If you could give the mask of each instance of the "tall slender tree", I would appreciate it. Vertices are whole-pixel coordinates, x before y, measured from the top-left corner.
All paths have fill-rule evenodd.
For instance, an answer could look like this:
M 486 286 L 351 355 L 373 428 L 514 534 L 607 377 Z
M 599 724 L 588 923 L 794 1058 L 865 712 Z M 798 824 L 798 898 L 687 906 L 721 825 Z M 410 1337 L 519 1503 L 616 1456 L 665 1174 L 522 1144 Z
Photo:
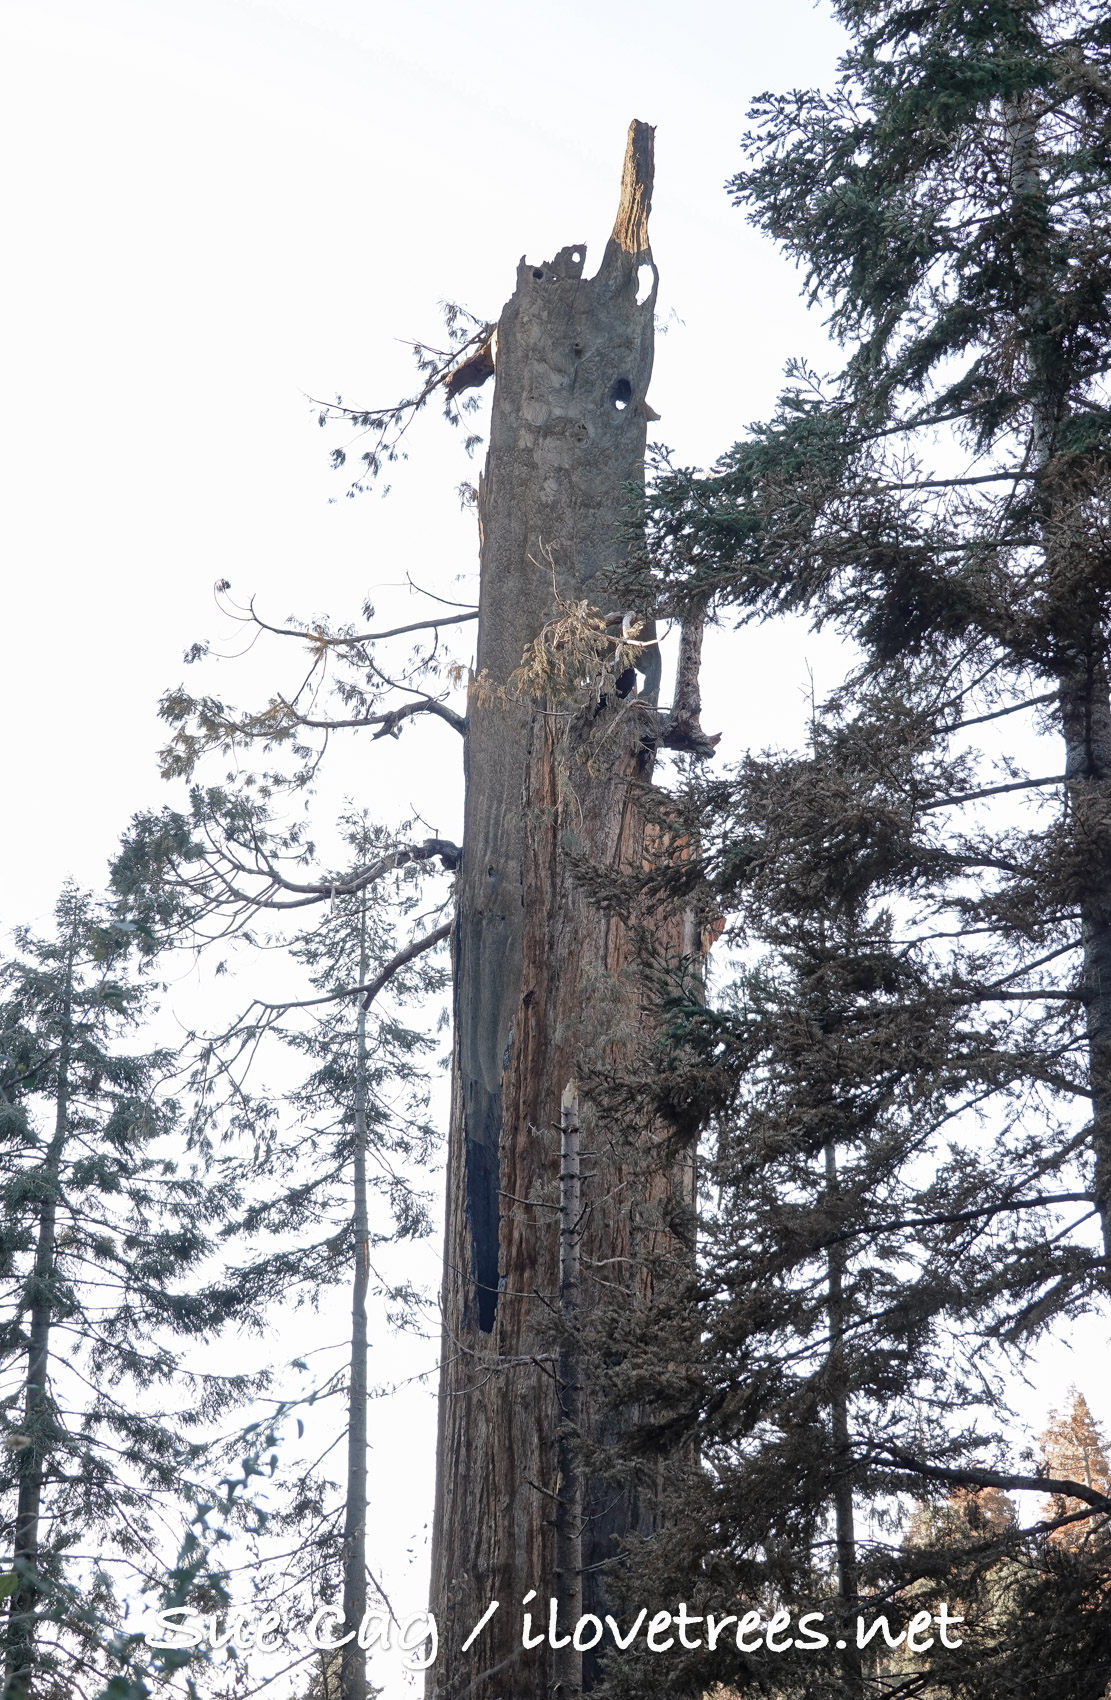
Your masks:
M 315 1066 L 290 1099 L 297 1126 L 277 1165 L 290 1179 L 253 1213 L 247 1226 L 277 1237 L 278 1284 L 284 1294 L 296 1260 L 287 1241 L 300 1224 L 328 1221 L 331 1231 L 307 1270 L 313 1304 L 318 1303 L 330 1282 L 347 1277 L 351 1287 L 351 1319 L 345 1397 L 347 1440 L 346 1480 L 339 1513 L 325 1505 L 315 1526 L 295 1530 L 327 1573 L 338 1568 L 346 1629 L 358 1632 L 367 1610 L 371 1552 L 368 1546 L 368 1298 L 373 1294 L 397 1317 L 413 1319 L 419 1295 L 409 1282 L 380 1275 L 375 1264 L 384 1242 L 417 1238 L 432 1228 L 421 1178 L 440 1142 L 428 1118 L 429 1081 L 423 1059 L 434 1043 L 427 1033 L 404 1026 L 398 1015 L 398 1000 L 429 1001 L 446 983 L 445 971 L 428 955 L 417 956 L 378 986 L 374 981 L 397 954 L 397 920 L 418 901 L 419 886 L 412 883 L 405 903 L 378 884 L 337 900 L 292 950 L 309 969 L 312 985 L 326 997 L 341 988 L 346 995 L 326 1004 L 309 1026 L 294 1027 L 295 1012 L 290 1010 L 284 1037 Z M 366 1648 L 357 1633 L 340 1651 L 337 1674 L 337 1700 L 367 1700 Z M 349 813 L 341 824 L 354 864 L 365 865 L 387 848 L 385 834 L 361 813 Z M 304 1129 L 312 1128 L 311 1163 L 305 1163 Z M 389 1610 L 381 1595 L 372 1603 Z
M 915 746 L 913 721 L 886 702 L 881 713 L 847 724 L 816 718 L 808 754 L 748 759 L 736 775 L 698 785 L 685 880 L 702 879 L 744 968 L 708 1005 L 675 997 L 669 1024 L 640 1067 L 642 1113 L 689 1119 L 712 1131 L 706 1157 L 699 1280 L 673 1315 L 650 1313 L 628 1361 L 637 1379 L 624 1393 L 634 1404 L 638 1380 L 653 1419 L 630 1438 L 649 1457 L 688 1458 L 670 1500 L 665 1538 L 646 1547 L 634 1571 L 639 1598 L 694 1597 L 694 1610 L 822 1610 L 838 1650 L 761 1662 L 739 1656 L 733 1642 L 670 1662 L 665 1681 L 704 1685 L 727 1676 L 792 1696 L 818 1680 L 827 1694 L 864 1692 L 854 1621 L 862 1601 L 910 1580 L 898 1551 L 879 1535 L 870 1508 L 898 1489 L 897 1457 L 923 1445 L 933 1459 L 961 1449 L 994 1402 L 985 1395 L 983 1338 L 954 1338 L 961 1308 L 989 1307 L 990 1273 L 970 1258 L 963 1196 L 945 1170 L 946 1143 L 962 1112 L 1013 1074 L 994 1023 L 953 973 L 941 971 L 910 922 L 930 907 L 931 844 L 915 836 L 921 819 L 906 790 L 913 774 L 923 802 L 952 775 L 927 771 Z M 664 1678 L 649 1660 L 612 1673 L 614 1693 Z M 960 1183 L 983 1205 L 980 1165 Z
M 112 920 L 109 906 L 68 885 L 58 900 L 52 937 L 19 931 L 14 955 L 2 965 L 0 1086 L 3 1090 L 4 1304 L 2 1344 L 9 1363 L 2 1395 L 6 1431 L 1 1480 L 12 1569 L 4 1636 L 7 1700 L 81 1693 L 105 1665 L 105 1636 L 120 1625 L 126 1586 L 156 1579 L 163 1546 L 204 1445 L 195 1430 L 251 1385 L 247 1378 L 192 1373 L 180 1363 L 180 1347 L 217 1326 L 227 1309 L 213 1293 L 190 1289 L 212 1244 L 212 1230 L 232 1199 L 181 1154 L 177 1106 L 164 1087 L 171 1058 L 164 1052 L 129 1054 L 120 1042 L 142 1020 L 147 990 L 127 968 L 128 931 Z M 169 1411 L 159 1407 L 173 1383 Z

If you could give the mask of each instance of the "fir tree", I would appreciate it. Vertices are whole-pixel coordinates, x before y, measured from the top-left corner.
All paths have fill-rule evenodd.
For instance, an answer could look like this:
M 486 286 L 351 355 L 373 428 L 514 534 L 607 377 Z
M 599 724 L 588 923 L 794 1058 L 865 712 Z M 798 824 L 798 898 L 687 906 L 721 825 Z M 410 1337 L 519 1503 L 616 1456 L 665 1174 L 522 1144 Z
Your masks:
M 620 1398 L 647 1397 L 658 1426 L 640 1428 L 635 1442 L 648 1457 L 697 1458 L 677 1475 L 669 1535 L 634 1564 L 629 1597 L 696 1597 L 702 1610 L 821 1609 L 847 1646 L 824 1657 L 741 1659 L 726 1643 L 667 1671 L 697 1686 L 727 1674 L 782 1695 L 862 1692 L 855 1620 L 865 1601 L 894 1601 L 919 1575 L 886 1528 L 909 1461 L 923 1460 L 941 1479 L 970 1453 L 989 1456 L 998 1400 L 984 1331 L 961 1334 L 972 1316 L 1004 1318 L 997 1264 L 1023 1265 L 1029 1236 L 989 1181 L 999 1159 L 993 1147 L 952 1158 L 951 1134 L 977 1100 L 1003 1093 L 1023 1071 L 1002 1023 L 985 1013 L 959 966 L 937 961 L 929 931 L 939 848 L 924 828 L 930 796 L 953 785 L 949 765 L 924 761 L 914 717 L 886 700 L 852 720 L 816 717 L 807 755 L 749 758 L 736 776 L 695 786 L 690 838 L 701 850 L 667 878 L 707 882 L 700 906 L 715 909 L 746 966 L 709 1004 L 674 998 L 672 1023 L 641 1069 L 643 1113 L 713 1130 L 705 1158 L 699 1290 L 693 1296 L 702 1327 L 693 1358 L 689 1307 L 647 1317 L 615 1382 Z M 615 1693 L 652 1682 L 652 1662 L 613 1668 Z M 981 1255 L 985 1219 L 992 1227 L 992 1259 Z
M 347 1437 L 346 1483 L 338 1507 L 305 1476 L 296 1482 L 296 1508 L 275 1518 L 275 1534 L 287 1529 L 299 1548 L 285 1574 L 315 1572 L 317 1588 L 332 1591 L 337 1574 L 346 1630 L 358 1630 L 368 1607 L 369 1564 L 367 1510 L 368 1428 L 368 1298 L 373 1294 L 397 1322 L 416 1321 L 421 1295 L 407 1282 L 388 1279 L 376 1267 L 379 1247 L 427 1234 L 431 1225 L 419 1177 L 436 1152 L 439 1137 L 427 1121 L 428 1082 L 424 1058 L 434 1041 L 406 1025 L 377 998 L 376 976 L 397 956 L 397 921 L 418 903 L 420 886 L 410 881 L 407 897 L 373 884 L 337 900 L 291 948 L 321 999 L 308 1026 L 284 1022 L 283 1038 L 314 1064 L 310 1073 L 288 1099 L 294 1122 L 265 1145 L 266 1196 L 235 1230 L 278 1244 L 238 1275 L 272 1303 L 298 1289 L 313 1307 L 325 1302 L 330 1288 L 345 1280 L 351 1287 L 349 1364 L 343 1388 Z M 321 1678 L 341 1700 L 367 1700 L 366 1652 L 357 1638 L 348 1642 Z M 422 955 L 388 977 L 392 1001 L 429 997 L 444 988 L 444 972 Z M 386 836 L 363 812 L 346 815 L 341 828 L 355 866 L 365 865 L 388 850 Z M 311 1131 L 311 1161 L 305 1162 L 305 1132 Z
M 995 1 L 973 8 L 845 2 L 834 9 L 853 37 L 835 90 L 761 96 L 734 198 L 804 267 L 811 300 L 824 302 L 848 359 L 830 381 L 795 365 L 779 408 L 704 475 L 663 462 L 650 498 L 650 545 L 639 575 L 676 611 L 697 603 L 750 621 L 798 611 L 843 633 L 853 668 L 831 704 L 814 759 L 750 762 L 733 784 L 702 788 L 704 842 L 723 845 L 707 874 L 739 944 L 768 950 L 766 964 L 747 967 L 732 1001 L 683 1018 L 654 1079 L 718 1134 L 721 1203 L 707 1215 L 702 1398 L 686 1406 L 686 1431 L 702 1445 L 701 1518 L 677 1516 L 688 1567 L 751 1597 L 790 1598 L 824 1546 L 870 1598 L 919 1597 L 926 1582 L 975 1595 L 972 1578 L 1023 1574 L 1013 1614 L 974 1651 L 930 1657 L 928 1678 L 945 1694 L 1054 1694 L 1053 1659 L 1079 1692 L 1095 1694 L 1108 1675 L 1091 1602 L 1107 1593 L 1097 1554 L 1071 1572 L 1045 1524 L 928 1544 L 876 1540 L 900 1493 L 1036 1487 L 1038 1472 L 1009 1458 L 999 1425 L 1006 1357 L 1081 1308 L 1105 1305 L 1111 1228 L 1107 976 L 1111 875 L 1107 691 L 1109 450 L 1111 34 L 1103 8 Z M 742 1678 L 793 1696 L 811 1678 L 751 1664 Z M 1109 1509 L 1106 1494 L 1078 1483 L 1081 1528 Z M 1035 1609 L 1054 1626 L 1043 1647 L 1029 1631 Z M 666 1410 L 658 1444 L 683 1425 L 683 1408 Z M 928 1677 L 921 1664 L 898 1675 L 910 1693 Z M 851 1459 L 851 1501 L 831 1465 Z M 862 944 L 878 978 L 860 979 Z
M 241 1317 L 260 1330 L 285 1306 L 327 1307 L 339 1286 L 351 1286 L 348 1362 L 319 1386 L 317 1399 L 342 1401 L 347 1448 L 346 1482 L 341 1490 L 319 1466 L 277 1474 L 252 1586 L 291 1600 L 292 1624 L 311 1617 L 313 1599 L 341 1598 L 348 1629 L 357 1631 L 377 1585 L 368 1558 L 368 1302 L 372 1297 L 389 1323 L 419 1323 L 421 1296 L 411 1283 L 380 1268 L 383 1247 L 423 1236 L 431 1226 L 421 1179 L 439 1144 L 428 1118 L 430 1036 L 401 1021 L 398 1003 L 432 998 L 447 982 L 430 951 L 448 932 L 428 915 L 422 854 L 413 854 L 363 812 L 349 809 L 338 825 L 347 864 L 296 883 L 290 865 L 301 851 L 273 832 L 266 807 L 238 802 L 240 843 L 249 842 L 275 909 L 293 908 L 300 926 L 270 935 L 307 973 L 307 996 L 254 1001 L 219 1035 L 193 1035 L 194 1124 L 203 1143 L 218 1149 L 246 1204 L 221 1230 L 230 1261 L 218 1286 Z M 241 926 L 256 940 L 268 902 L 245 903 L 242 865 L 233 887 L 226 877 L 239 851 L 229 840 L 206 837 L 197 793 L 192 821 L 167 813 L 135 821 L 115 868 L 115 884 L 126 910 L 178 942 L 225 936 Z M 343 1700 L 367 1700 L 366 1652 L 355 1639 L 322 1663 L 320 1679 Z M 289 1073 L 282 1047 L 309 1061 L 310 1071 L 298 1087 L 277 1092 L 273 1073 Z M 411 943 L 400 942 L 406 921 L 417 926 Z M 438 839 L 433 854 L 451 853 Z
M 805 266 L 811 298 L 829 303 L 833 330 L 851 351 L 842 373 L 827 385 L 799 369 L 774 420 L 734 448 L 709 478 L 669 472 L 656 487 L 655 570 L 673 600 L 701 593 L 752 618 L 790 607 L 839 626 L 861 656 L 847 695 L 867 689 L 910 704 L 939 752 L 964 755 L 964 779 L 932 806 L 945 811 L 950 869 L 980 883 L 966 889 L 960 919 L 1002 1001 L 1042 1003 L 1047 1025 L 1039 1072 L 1066 1098 L 1093 1106 L 1084 1149 L 1107 1252 L 1111 1174 L 1104 1122 L 1108 901 L 1106 678 L 1108 433 L 1103 380 L 1111 357 L 1107 211 L 1111 161 L 1106 143 L 1111 39 L 1101 8 L 1000 2 L 979 7 L 848 4 L 836 8 L 855 38 L 836 91 L 761 97 L 747 165 L 731 186 L 752 217 Z M 1032 774 L 990 739 L 1009 715 L 1058 730 L 1064 755 L 1023 734 L 1051 771 Z M 1105 1266 L 1080 1256 L 1059 1301 L 1105 1286 Z M 1023 795 L 1043 801 L 1024 818 L 979 809 L 979 802 Z
M 192 1374 L 180 1364 L 181 1343 L 201 1338 L 224 1318 L 226 1306 L 198 1283 L 214 1224 L 231 1200 L 182 1155 L 177 1104 L 167 1093 L 168 1053 L 130 1054 L 120 1046 L 148 1009 L 147 989 L 128 973 L 125 959 L 133 930 L 113 921 L 107 905 L 68 885 L 56 905 L 53 937 L 19 931 L 14 955 L 2 966 L 2 1076 L 5 1314 L 1 1339 L 10 1363 L 2 1396 L 6 1435 L 1 1489 L 13 1565 L 4 1635 L 7 1700 L 81 1694 L 106 1662 L 105 1638 L 120 1627 L 127 1593 L 159 1579 L 160 1552 L 204 1446 L 188 1435 L 248 1388 L 245 1378 Z M 171 1386 L 170 1411 L 158 1408 Z

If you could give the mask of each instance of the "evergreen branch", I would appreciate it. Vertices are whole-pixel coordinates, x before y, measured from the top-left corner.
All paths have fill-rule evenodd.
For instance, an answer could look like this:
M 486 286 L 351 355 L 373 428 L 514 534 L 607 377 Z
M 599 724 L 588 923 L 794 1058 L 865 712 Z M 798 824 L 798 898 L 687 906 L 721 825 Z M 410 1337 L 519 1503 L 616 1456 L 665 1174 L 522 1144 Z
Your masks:
M 230 896 L 249 906 L 282 909 L 296 908 L 338 896 L 352 896 L 399 868 L 411 862 L 423 861 L 438 856 L 447 870 L 457 867 L 462 853 L 459 847 L 447 839 L 431 838 L 418 845 L 403 846 L 358 870 L 349 879 L 323 882 L 295 882 L 283 875 L 256 839 L 251 846 L 240 846 L 253 850 L 261 866 L 252 867 L 223 852 L 225 859 L 238 874 L 269 879 L 272 888 L 308 895 L 293 902 L 285 903 L 261 896 L 253 896 L 239 892 L 220 872 L 218 867 L 208 864 L 214 877 L 220 878 Z M 184 881 L 195 888 L 197 882 Z M 229 836 L 228 843 L 238 842 Z
M 988 990 L 1004 985 L 1008 981 L 1044 966 L 1063 955 L 1070 954 L 1079 947 L 1081 941 L 1075 940 L 1058 947 L 1031 962 L 1024 964 L 999 980 L 990 984 Z
M 1029 1475 L 989 1470 L 970 1466 L 954 1468 L 930 1464 L 896 1447 L 885 1445 L 880 1450 L 879 1461 L 884 1461 L 883 1454 L 896 1467 L 923 1478 L 947 1482 L 959 1486 L 1019 1491 L 1028 1490 L 1060 1495 L 1065 1498 L 1079 1499 L 1098 1513 L 1111 1513 L 1111 1497 L 1083 1483 L 1050 1476 Z M 876 1461 L 878 1454 L 872 1453 L 870 1461 Z
M 909 1216 L 886 1222 L 874 1222 L 850 1229 L 822 1241 L 823 1246 L 841 1243 L 860 1237 L 891 1233 L 917 1227 L 948 1226 L 989 1218 L 1002 1213 L 1067 1203 L 1092 1202 L 1095 1195 L 1085 1192 L 1071 1192 L 1010 1201 L 1001 1201 L 967 1210 L 926 1216 Z
M 454 927 L 454 921 L 450 921 L 423 938 L 412 942 L 394 957 L 367 986 L 362 1006 L 364 1010 L 368 1009 L 376 996 L 389 982 L 398 971 L 421 954 L 449 937 Z
M 1036 472 L 1019 468 L 981 475 L 926 479 L 884 483 L 883 488 L 887 490 L 910 490 L 972 486 L 998 482 L 1014 482 L 1037 477 Z

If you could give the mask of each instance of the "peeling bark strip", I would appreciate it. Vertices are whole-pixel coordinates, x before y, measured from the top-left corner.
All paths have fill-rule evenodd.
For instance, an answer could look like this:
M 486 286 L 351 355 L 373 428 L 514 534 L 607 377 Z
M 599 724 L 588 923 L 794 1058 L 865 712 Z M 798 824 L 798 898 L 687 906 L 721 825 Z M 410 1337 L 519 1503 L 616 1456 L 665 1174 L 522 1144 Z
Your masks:
M 594 1268 L 610 1280 L 641 1263 L 676 1188 L 690 1198 L 691 1171 L 645 1179 L 590 1106 L 590 1070 L 627 1054 L 645 1018 L 633 986 L 631 940 L 623 924 L 586 900 L 574 866 L 633 871 L 644 865 L 647 832 L 645 812 L 657 729 L 655 708 L 615 698 L 591 715 L 505 689 L 551 614 L 554 596 L 606 609 L 608 574 L 625 556 L 630 488 L 643 482 L 656 289 L 647 231 L 652 183 L 652 129 L 631 125 L 618 216 L 597 276 L 584 279 L 585 247 L 572 244 L 543 266 L 520 261 L 516 289 L 497 326 L 495 389 L 488 458 L 480 486 L 481 570 L 477 672 L 467 720 L 465 825 L 455 940 L 455 1044 L 443 1301 L 444 1318 L 432 1587 L 442 1646 L 428 1692 L 445 1700 L 531 1700 L 554 1691 L 551 1652 L 521 1649 L 521 1601 L 534 1588 L 534 1622 L 543 1621 L 555 1583 L 557 1524 L 563 1564 L 580 1537 L 567 1520 L 581 1489 L 581 1609 L 604 1612 L 602 1566 L 624 1533 L 652 1528 L 651 1506 L 638 1507 L 633 1492 L 576 1481 L 566 1421 L 569 1410 L 597 1437 L 590 1390 L 563 1386 L 574 1355 L 554 1349 L 560 1306 L 561 1097 L 570 1080 L 580 1083 L 582 1218 L 575 1242 L 577 1314 L 586 1320 L 601 1290 Z M 683 950 L 682 928 L 666 922 L 653 943 L 674 958 Z M 460 1647 L 493 1598 L 502 1606 L 465 1655 Z M 651 266 L 652 290 L 637 304 L 639 273 Z M 589 1688 L 597 1661 L 587 1654 L 582 1682 Z M 564 1666 L 557 1692 L 572 1693 Z

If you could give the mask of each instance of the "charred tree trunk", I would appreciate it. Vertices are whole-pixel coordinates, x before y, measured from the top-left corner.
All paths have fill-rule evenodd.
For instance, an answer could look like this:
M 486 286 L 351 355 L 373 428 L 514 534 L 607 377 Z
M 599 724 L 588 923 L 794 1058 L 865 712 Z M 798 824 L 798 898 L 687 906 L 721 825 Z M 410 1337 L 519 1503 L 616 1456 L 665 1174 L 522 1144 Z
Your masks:
M 443 1302 L 443 1338 L 432 1586 L 441 1650 L 428 1690 L 444 1700 L 532 1700 L 578 1681 L 577 1667 L 555 1670 L 550 1647 L 522 1647 L 522 1600 L 533 1589 L 532 1622 L 546 1628 L 557 1568 L 579 1559 L 581 1576 L 560 1578 L 559 1630 L 578 1609 L 604 1615 L 605 1568 L 625 1533 L 652 1529 L 653 1509 L 633 1492 L 578 1479 L 571 1424 L 599 1439 L 598 1402 L 560 1345 L 561 1152 L 581 1174 L 580 1221 L 563 1250 L 580 1322 L 597 1306 L 601 1282 L 641 1268 L 670 1194 L 692 1192 L 692 1167 L 684 1162 L 652 1179 L 600 1115 L 589 1084 L 600 1059 L 629 1055 L 646 1016 L 637 1003 L 631 930 L 584 894 L 582 869 L 631 873 L 642 869 L 651 829 L 650 782 L 658 730 L 654 628 L 646 622 L 638 663 L 648 686 L 640 698 L 612 692 L 588 709 L 514 690 L 513 675 L 559 601 L 605 610 L 614 599 L 608 578 L 627 553 L 631 488 L 642 484 L 653 346 L 655 275 L 646 231 L 652 184 L 652 130 L 636 122 L 630 129 L 618 218 L 596 277 L 583 277 L 585 249 L 573 244 L 544 265 L 519 264 L 517 286 L 498 323 L 490 448 L 480 489 L 481 575 L 477 671 L 467 719 L 465 828 L 455 939 L 455 1043 Z M 560 1107 L 574 1081 L 580 1094 L 572 1141 Z M 465 1653 L 461 1646 L 493 1600 L 501 1606 Z M 675 926 L 657 945 L 677 958 L 686 942 Z M 598 1661 L 588 1654 L 581 1681 L 589 1689 Z

